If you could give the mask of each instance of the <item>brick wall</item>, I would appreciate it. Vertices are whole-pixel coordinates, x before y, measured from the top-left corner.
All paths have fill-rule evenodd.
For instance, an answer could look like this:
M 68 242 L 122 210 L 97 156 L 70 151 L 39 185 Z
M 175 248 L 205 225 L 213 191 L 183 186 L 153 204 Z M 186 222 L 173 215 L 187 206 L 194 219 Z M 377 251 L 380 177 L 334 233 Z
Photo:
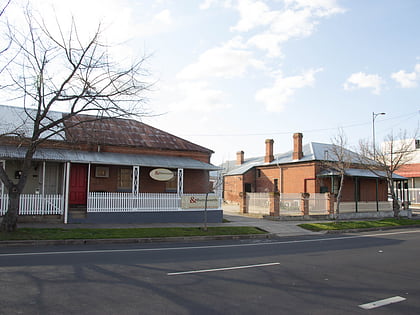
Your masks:
M 240 199 L 240 195 L 239 195 L 244 189 L 243 180 L 243 176 L 241 175 L 234 175 L 232 176 L 225 176 L 224 179 L 224 200 L 231 202 L 239 203 Z
M 255 180 L 256 184 L 256 188 L 255 192 L 271 192 L 275 191 L 274 184 L 274 179 L 279 179 L 280 169 L 277 167 L 273 168 L 257 168 L 256 171 L 256 178 Z
M 314 163 L 298 163 L 282 167 L 282 176 L 281 181 L 282 193 L 300 193 L 304 192 L 313 193 L 318 193 L 320 190 L 319 180 L 318 182 L 315 178 L 317 165 Z M 306 192 L 305 189 L 305 181 L 306 183 Z
M 117 185 L 118 173 L 119 167 L 117 166 L 95 165 L 91 165 L 90 176 L 90 191 L 93 192 L 116 192 L 117 190 Z M 109 167 L 109 177 L 96 177 L 95 174 L 96 171 L 96 167 Z
M 184 171 L 184 193 L 205 193 L 210 191 L 211 189 L 209 179 L 209 175 L 208 171 L 201 170 L 197 170 L 187 169 L 185 170 Z

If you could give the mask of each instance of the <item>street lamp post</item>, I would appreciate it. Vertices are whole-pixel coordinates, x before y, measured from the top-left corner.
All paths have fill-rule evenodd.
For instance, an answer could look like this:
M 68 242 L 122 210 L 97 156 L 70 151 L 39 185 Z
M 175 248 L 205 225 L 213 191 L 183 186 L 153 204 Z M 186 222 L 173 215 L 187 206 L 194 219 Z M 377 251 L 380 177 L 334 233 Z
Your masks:
M 377 116 L 381 115 L 385 115 L 386 113 L 383 112 L 379 113 L 372 112 L 372 128 L 373 136 L 372 134 L 373 144 L 373 156 L 375 161 L 376 156 L 376 152 L 375 135 L 375 120 Z
M 372 112 L 372 128 L 373 136 L 372 134 L 373 140 L 373 158 L 376 163 L 376 152 L 375 135 L 375 120 L 377 116 L 381 115 L 385 115 L 386 113 L 383 112 L 379 113 Z M 379 187 L 378 178 L 376 178 L 376 210 L 379 211 L 379 202 L 378 193 Z

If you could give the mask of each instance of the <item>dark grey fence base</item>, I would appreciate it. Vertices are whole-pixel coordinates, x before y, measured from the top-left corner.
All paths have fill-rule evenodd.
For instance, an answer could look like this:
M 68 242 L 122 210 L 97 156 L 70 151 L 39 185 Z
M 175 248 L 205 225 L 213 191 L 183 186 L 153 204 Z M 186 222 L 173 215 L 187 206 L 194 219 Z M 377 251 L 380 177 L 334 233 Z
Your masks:
M 164 223 L 204 223 L 204 211 L 169 211 L 167 212 L 134 212 L 92 213 L 87 213 L 86 218 L 72 218 L 70 213 L 68 220 L 68 223 L 81 223 L 104 224 L 119 224 Z M 223 210 L 209 210 L 207 213 L 207 223 L 221 223 L 223 219 Z

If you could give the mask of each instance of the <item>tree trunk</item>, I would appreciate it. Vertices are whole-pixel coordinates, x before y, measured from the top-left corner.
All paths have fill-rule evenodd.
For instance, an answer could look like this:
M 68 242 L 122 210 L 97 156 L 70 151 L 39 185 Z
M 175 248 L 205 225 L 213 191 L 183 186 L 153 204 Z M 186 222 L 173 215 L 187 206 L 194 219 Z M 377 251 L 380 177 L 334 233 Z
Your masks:
M 337 195 L 337 199 L 336 216 L 336 221 L 340 220 L 339 219 L 340 209 L 340 205 L 342 197 L 342 189 L 344 182 L 344 174 L 341 174 L 340 182 L 340 186 Z
M 3 232 L 12 232 L 16 231 L 17 227 L 17 223 L 18 215 L 19 208 L 20 194 L 16 186 L 15 186 L 8 190 L 10 191 L 9 192 L 8 209 L 6 213 L 3 217 L 3 219 L 0 226 L 0 230 Z
M 398 201 L 398 199 L 393 192 L 392 197 L 392 203 L 394 215 L 394 218 L 399 218 L 400 209 L 400 205 Z
M 388 186 L 391 194 L 392 202 L 392 209 L 394 214 L 394 218 L 398 219 L 399 217 L 400 209 L 400 205 L 398 201 L 398 198 L 395 192 L 395 187 L 393 182 L 392 179 L 388 181 Z M 392 174 L 391 173 L 391 178 L 392 178 Z

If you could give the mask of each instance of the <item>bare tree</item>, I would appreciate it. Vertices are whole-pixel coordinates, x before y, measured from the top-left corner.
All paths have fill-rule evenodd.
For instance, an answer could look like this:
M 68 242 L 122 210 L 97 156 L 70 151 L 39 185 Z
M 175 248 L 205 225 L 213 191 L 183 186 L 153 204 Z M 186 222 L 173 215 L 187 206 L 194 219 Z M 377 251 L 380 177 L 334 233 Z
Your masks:
M 10 35 L 9 37 L 10 29 L 8 23 L 3 18 L 2 21 L 5 25 L 7 30 L 5 35 L 6 39 L 6 41 L 2 43 L 2 44 L 0 47 L 0 56 L 4 54 L 7 50 L 9 50 L 11 44 Z M 6 10 L 9 5 L 11 1 L 12 0 L 8 0 L 0 5 L 0 17 L 4 17 Z M 4 66 L 0 67 L 0 74 L 2 73 L 5 68 L 6 65 L 2 65 Z M 2 87 L 0 84 L 0 88 Z
M 386 177 L 388 186 L 388 189 L 392 199 L 392 206 L 395 218 L 399 218 L 400 206 L 395 190 L 394 179 L 395 172 L 403 166 L 407 164 L 412 160 L 415 149 L 414 140 L 415 142 L 415 137 L 409 137 L 406 131 L 402 131 L 396 136 L 392 133 L 388 134 L 384 140 L 384 144 L 381 149 L 372 147 L 373 145 L 365 141 L 361 141 L 359 145 L 360 149 L 360 157 L 365 161 L 374 161 L 374 163 L 364 163 L 368 169 L 377 175 L 382 177 Z
M 347 147 L 348 144 L 346 136 L 342 130 L 340 130 L 337 135 L 332 138 L 331 141 L 332 145 L 328 151 L 328 156 L 326 156 L 324 162 L 323 161 L 324 166 L 335 171 L 338 175 L 340 179 L 339 186 L 336 198 L 337 203 L 336 206 L 336 220 L 340 219 L 339 218 L 340 210 L 340 206 L 342 198 L 342 193 L 344 185 L 344 180 L 346 173 L 346 169 L 350 168 L 354 159 L 354 153 L 348 150 Z
M 82 123 L 114 117 L 128 117 L 147 114 L 142 106 L 145 100 L 144 92 L 150 86 L 141 79 L 146 75 L 143 65 L 145 58 L 136 61 L 127 66 L 122 66 L 112 61 L 107 46 L 102 44 L 101 39 L 102 32 L 100 26 L 88 40 L 83 41 L 73 19 L 68 32 L 64 32 L 57 21 L 58 33 L 54 34 L 53 30 L 45 25 L 44 20 L 35 18 L 28 9 L 26 13 L 26 24 L 12 30 L 10 39 L 15 50 L 19 52 L 12 61 L 5 60 L 6 66 L 3 76 L 7 76 L 6 81 L 12 95 L 17 95 L 13 102 L 23 107 L 26 114 L 25 118 L 30 127 L 30 134 L 17 133 L 17 129 L 9 131 L 18 136 L 19 145 L 25 148 L 26 152 L 23 162 L 21 175 L 17 182 L 11 180 L 2 166 L 0 170 L 0 177 L 9 193 L 8 211 L 3 218 L 0 228 L 3 231 L 16 231 L 20 196 L 26 183 L 33 157 L 39 145 L 54 136 L 63 135 L 66 128 L 71 128 Z M 92 120 L 69 120 L 78 114 L 91 114 Z M 53 115 L 54 110 L 65 111 L 61 116 Z

